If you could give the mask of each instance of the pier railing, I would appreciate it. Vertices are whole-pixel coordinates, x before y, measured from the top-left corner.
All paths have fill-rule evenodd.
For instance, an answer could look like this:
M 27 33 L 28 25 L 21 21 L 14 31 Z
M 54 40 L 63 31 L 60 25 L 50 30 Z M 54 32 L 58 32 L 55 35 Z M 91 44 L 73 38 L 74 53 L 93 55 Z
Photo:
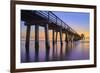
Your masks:
M 48 20 L 49 23 L 53 23 L 60 26 L 64 29 L 66 29 L 73 33 L 77 34 L 78 33 L 74 30 L 67 24 L 63 21 L 57 16 L 52 12 L 50 11 L 36 11 L 35 13 L 44 18 L 47 20 Z

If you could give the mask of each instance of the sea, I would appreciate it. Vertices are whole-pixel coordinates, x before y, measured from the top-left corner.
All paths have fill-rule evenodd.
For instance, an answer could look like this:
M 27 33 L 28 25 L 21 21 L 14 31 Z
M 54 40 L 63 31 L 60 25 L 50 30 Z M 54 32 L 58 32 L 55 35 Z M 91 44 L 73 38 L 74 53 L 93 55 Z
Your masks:
M 45 40 L 39 40 L 39 49 L 37 55 L 35 52 L 35 42 L 34 40 L 30 40 L 29 52 L 27 53 L 25 46 L 25 40 L 21 40 L 21 52 L 20 50 L 21 55 L 20 60 L 21 58 L 21 63 L 25 63 L 36 62 L 44 62 L 51 61 L 49 62 L 54 61 L 64 61 L 79 60 L 88 60 L 89 58 L 89 41 L 82 40 L 71 42 L 65 43 L 67 42 L 63 41 L 63 45 L 61 47 L 60 41 L 57 41 L 53 47 L 53 45 L 52 41 L 49 41 L 50 45 L 50 50 L 49 48 L 48 52 L 45 44 Z

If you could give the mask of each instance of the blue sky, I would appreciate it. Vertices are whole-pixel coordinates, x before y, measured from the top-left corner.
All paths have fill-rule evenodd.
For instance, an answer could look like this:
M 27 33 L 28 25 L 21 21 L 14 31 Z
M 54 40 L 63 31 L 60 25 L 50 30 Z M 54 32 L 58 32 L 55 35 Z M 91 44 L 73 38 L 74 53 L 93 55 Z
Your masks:
M 52 12 L 59 17 L 61 19 L 75 30 L 78 32 L 80 30 L 80 31 L 84 31 L 88 32 L 89 30 L 89 21 L 90 17 L 89 19 L 89 13 L 84 13 L 80 12 L 82 13 L 78 12 Z M 80 27 L 81 29 L 81 30 L 79 29 Z

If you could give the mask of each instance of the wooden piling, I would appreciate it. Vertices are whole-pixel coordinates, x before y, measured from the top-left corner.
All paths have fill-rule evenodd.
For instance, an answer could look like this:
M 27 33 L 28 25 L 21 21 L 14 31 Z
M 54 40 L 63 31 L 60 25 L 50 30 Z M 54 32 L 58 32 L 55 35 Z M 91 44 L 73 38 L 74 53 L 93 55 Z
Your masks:
M 57 40 L 58 32 L 56 30 L 56 43 L 57 45 Z
M 63 57 L 63 46 L 62 35 L 63 37 L 62 33 L 62 29 L 60 29 L 60 45 L 61 43 L 60 50 L 60 58 L 62 61 Z
M 62 29 L 60 29 L 60 40 L 61 46 L 63 46 L 62 37 L 63 36 L 62 33 Z
M 70 43 L 71 40 L 71 37 L 69 32 L 68 34 L 68 41 L 70 45 L 71 41 Z
M 55 42 L 55 30 L 53 28 L 52 33 L 52 42 L 54 48 Z
M 48 62 L 49 58 L 49 54 L 50 48 L 49 37 L 49 33 L 48 24 L 46 24 L 45 29 L 45 40 L 46 52 L 46 59 Z
M 56 47 L 55 55 L 57 56 L 57 47 L 58 49 L 57 45 L 57 41 L 58 31 L 56 31 L 56 36 L 55 41 L 56 45 L 55 43 Z
M 29 25 L 27 25 L 26 38 L 25 49 L 26 47 L 26 54 L 28 58 L 29 56 L 29 51 L 30 39 L 30 34 L 31 26 Z
M 74 35 L 72 35 L 71 41 L 73 44 L 74 39 Z
M 68 45 L 68 36 L 66 32 L 65 35 L 65 41 Z
M 39 25 L 37 23 L 35 26 L 35 61 L 39 61 L 38 60 L 39 55 L 38 57 L 39 54 Z
M 53 28 L 52 33 L 52 45 L 53 47 L 52 54 L 54 60 L 55 47 L 55 30 Z
M 49 35 L 48 24 L 46 24 L 45 31 L 45 41 L 46 49 L 49 49 L 50 48 L 49 39 Z

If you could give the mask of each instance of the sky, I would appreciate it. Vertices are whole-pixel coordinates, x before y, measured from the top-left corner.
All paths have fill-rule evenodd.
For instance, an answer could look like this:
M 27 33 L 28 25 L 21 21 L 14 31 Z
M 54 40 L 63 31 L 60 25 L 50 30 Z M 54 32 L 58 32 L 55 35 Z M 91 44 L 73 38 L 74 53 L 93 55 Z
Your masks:
M 83 33 L 87 39 L 88 37 L 89 39 L 89 21 L 90 17 L 89 19 L 89 13 L 75 12 L 54 12 L 53 10 L 53 13 L 67 24 L 77 32 L 77 33 L 82 34 Z M 26 34 L 25 30 L 26 32 L 26 27 L 24 26 L 24 22 L 21 21 L 21 32 L 22 38 L 24 38 Z M 40 33 L 39 31 L 39 35 L 42 35 L 38 37 L 40 37 L 40 39 L 44 39 L 45 35 L 44 37 L 44 28 L 43 27 L 39 27 Z M 34 26 L 32 26 L 31 29 L 31 38 L 35 39 L 34 38 L 34 34 L 35 36 L 34 31 Z M 49 35 L 50 35 L 49 37 L 51 40 L 52 36 L 52 31 L 49 31 Z
M 56 15 L 66 23 L 71 27 L 77 32 L 79 33 L 82 32 L 89 32 L 89 13 L 84 13 L 80 12 L 82 13 L 78 12 L 62 12 L 64 13 L 58 12 L 52 12 Z

